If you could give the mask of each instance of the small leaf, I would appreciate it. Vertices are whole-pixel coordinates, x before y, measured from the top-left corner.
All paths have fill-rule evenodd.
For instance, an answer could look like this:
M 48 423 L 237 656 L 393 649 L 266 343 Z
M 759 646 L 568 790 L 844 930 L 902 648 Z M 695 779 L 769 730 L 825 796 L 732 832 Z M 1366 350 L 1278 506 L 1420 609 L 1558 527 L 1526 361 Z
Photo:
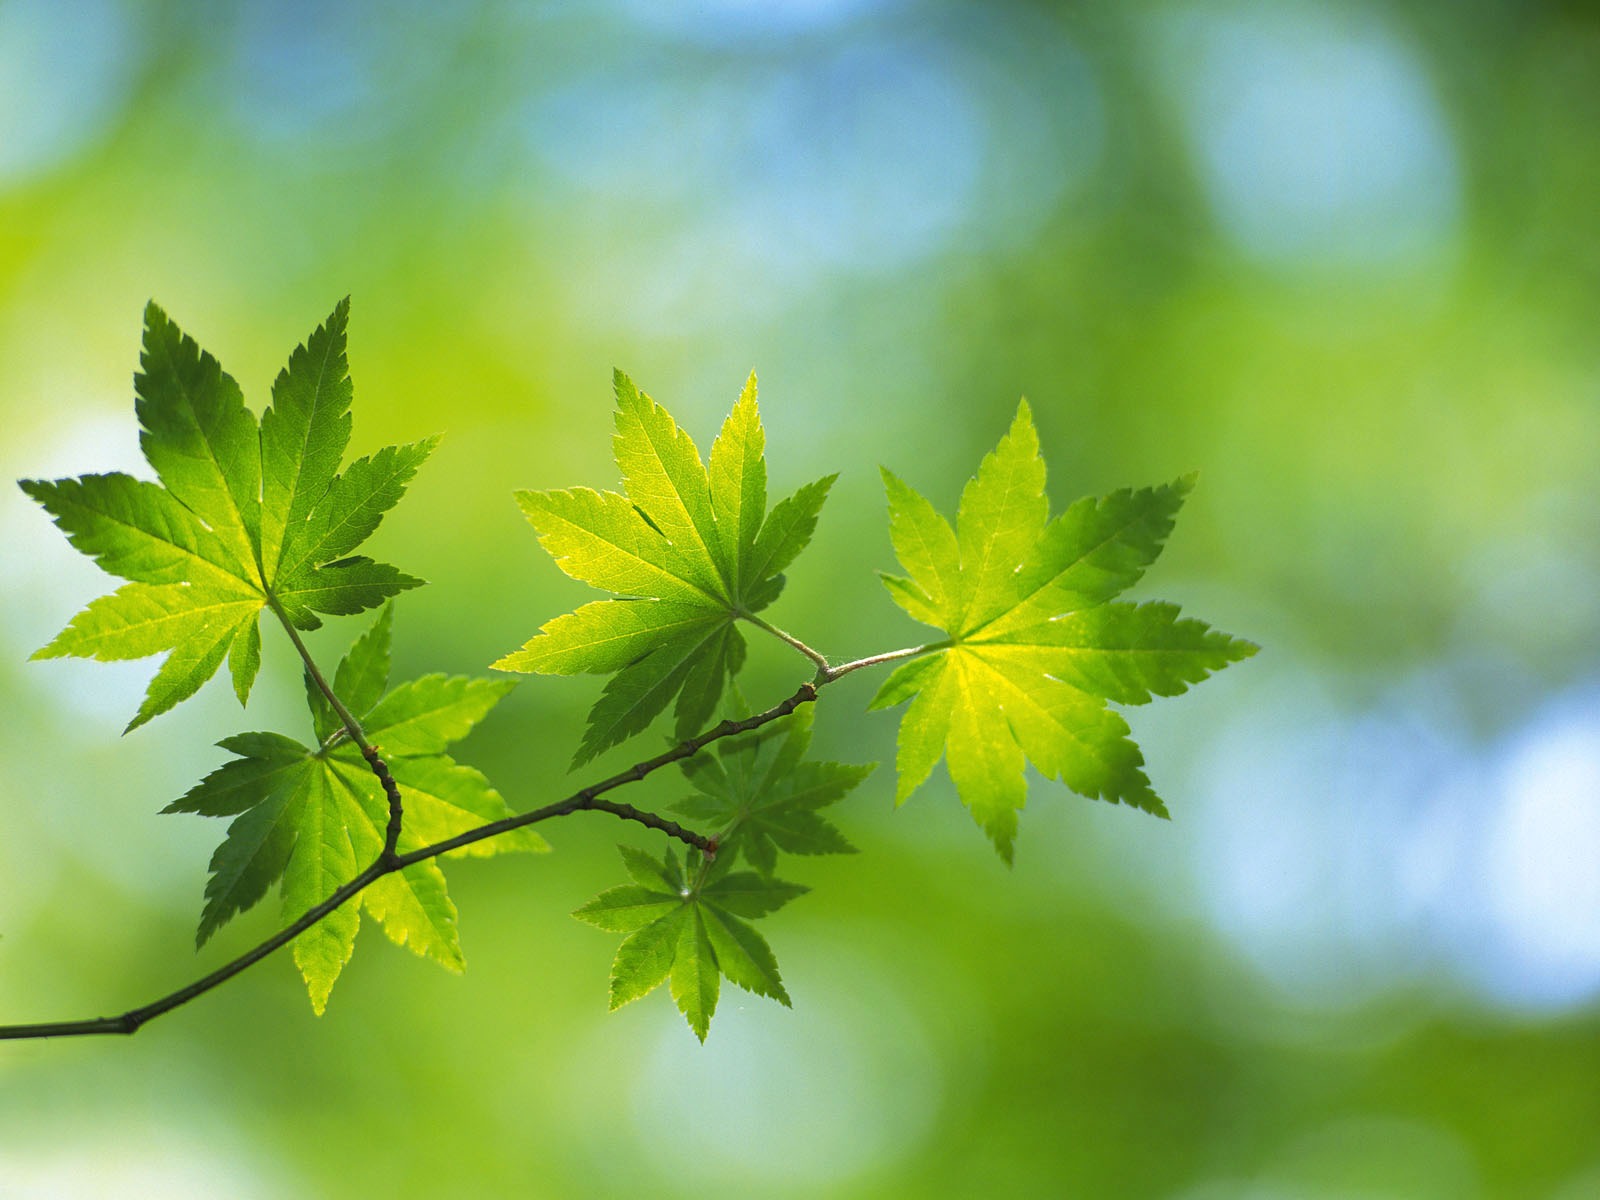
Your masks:
M 628 935 L 616 951 L 610 978 L 610 1007 L 614 1009 L 642 997 L 670 979 L 672 996 L 698 1038 L 704 1041 L 718 1000 L 721 974 L 748 991 L 789 1004 L 774 957 L 764 938 L 740 917 L 765 915 L 806 890 L 780 881 L 764 880 L 748 872 L 729 874 L 724 860 L 707 866 L 696 852 L 691 852 L 687 877 L 671 849 L 660 861 L 635 848 L 619 847 L 633 883 L 609 889 L 575 911 L 574 917 L 606 931 Z
M 778 851 L 806 855 L 853 853 L 855 848 L 817 810 L 836 803 L 868 777 L 876 766 L 802 760 L 810 739 L 810 708 L 804 708 L 787 718 L 750 733 L 720 740 L 714 747 L 681 764 L 685 775 L 696 789 L 696 795 L 673 806 L 677 812 L 707 824 L 720 838 L 719 864 L 730 863 L 738 853 L 767 877 L 776 869 Z
M 235 692 L 242 706 L 246 704 L 261 663 L 261 643 L 258 614 L 252 612 L 235 633 L 229 652 L 229 666 Z
M 135 378 L 137 416 L 142 426 L 141 448 L 170 494 L 199 518 L 223 543 L 233 564 L 258 564 L 260 456 L 257 422 L 244 405 L 239 387 L 218 362 L 187 336 L 153 302 L 147 306 L 141 372 Z
M 331 484 L 303 523 L 288 530 L 276 579 L 286 581 L 302 578 L 320 564 L 336 562 L 352 552 L 376 531 L 384 515 L 400 500 L 413 476 L 438 445 L 438 436 L 417 442 L 384 448 L 372 455 L 354 460 Z
M 313 768 L 302 773 L 301 791 L 290 804 L 295 817 L 295 842 L 283 869 L 282 897 L 283 920 L 290 923 L 330 896 L 367 864 L 357 859 L 347 812 L 326 771 Z M 314 1011 L 322 1015 L 334 983 L 352 954 L 360 920 L 360 906 L 353 903 L 342 906 L 294 939 L 294 959 L 305 979 Z
M 302 526 L 337 474 L 351 431 L 350 405 L 353 395 L 346 355 L 346 333 L 350 303 L 347 297 L 301 347 L 297 348 L 273 385 L 272 401 L 260 421 L 260 454 L 262 466 L 262 563 L 275 576 L 281 563 L 285 531 Z
M 206 902 L 197 933 L 197 945 L 201 945 L 232 916 L 253 906 L 282 875 L 294 849 L 308 791 L 315 785 L 308 777 L 316 772 L 302 759 L 242 768 L 232 762 L 206 778 L 212 787 L 208 795 L 197 797 L 189 810 L 219 816 L 240 813 L 212 858 L 205 893 Z M 233 767 L 232 776 L 223 777 Z
M 703 889 L 704 897 L 722 909 L 741 917 L 754 918 L 770 915 L 790 901 L 806 893 L 809 889 L 803 886 L 763 877 L 755 872 L 731 872 Z
M 707 936 L 719 970 L 738 986 L 755 994 L 775 999 L 787 1007 L 791 1006 L 791 1001 L 782 983 L 776 960 L 764 938 L 750 925 L 709 905 L 702 905 L 701 914 Z
M 625 885 L 608 890 L 573 912 L 575 917 L 609 932 L 630 933 L 662 919 L 684 904 L 682 900 L 642 886 Z
M 395 758 L 388 764 L 401 794 L 405 821 L 403 841 L 434 845 L 477 827 L 506 817 L 511 811 L 506 801 L 482 773 L 442 755 Z M 528 826 L 472 843 L 448 853 L 447 857 L 485 857 L 514 851 L 547 852 L 550 847 L 542 836 Z M 353 752 L 344 750 L 345 756 L 354 762 Z

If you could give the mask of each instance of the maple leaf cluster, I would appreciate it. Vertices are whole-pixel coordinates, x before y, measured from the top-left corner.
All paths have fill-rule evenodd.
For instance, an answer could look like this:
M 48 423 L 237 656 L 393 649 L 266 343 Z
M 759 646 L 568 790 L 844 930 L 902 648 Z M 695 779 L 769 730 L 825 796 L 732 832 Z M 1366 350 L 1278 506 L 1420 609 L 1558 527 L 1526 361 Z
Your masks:
M 35 657 L 140 658 L 166 652 L 129 730 L 187 699 L 228 660 L 237 698 L 245 704 L 262 659 L 258 618 L 265 609 L 295 629 L 315 629 L 322 618 L 370 610 L 423 581 L 352 552 L 373 533 L 437 443 L 437 437 L 386 448 L 340 467 L 351 433 L 346 300 L 293 354 L 273 385 L 271 403 L 257 422 L 232 378 L 153 303 L 146 312 L 141 372 L 134 379 L 143 452 L 160 483 L 116 473 L 20 484 L 49 511 L 75 546 L 128 584 L 91 604 Z M 212 860 L 196 942 L 203 944 L 228 920 L 259 902 L 277 883 L 285 925 L 325 900 L 379 857 L 389 816 L 388 798 L 330 704 L 307 677 L 314 746 L 268 731 L 238 734 L 219 743 L 235 756 L 166 810 L 233 819 Z M 512 814 L 509 805 L 481 774 L 444 754 L 503 698 L 511 682 L 430 675 L 388 689 L 393 605 L 339 664 L 332 690 L 382 749 L 404 805 L 400 853 Z M 462 968 L 456 913 L 437 862 L 430 859 L 384 877 L 295 939 L 294 954 L 318 1013 L 353 949 L 363 907 L 395 941 L 456 971 Z M 546 849 L 532 830 L 519 830 L 464 853 Z
M 684 857 L 620 847 L 630 882 L 603 892 L 573 915 L 623 938 L 611 965 L 612 1008 L 667 986 L 693 1031 L 705 1038 L 723 981 L 789 1004 L 773 951 L 754 924 L 807 891 L 776 876 L 782 857 L 855 852 L 826 811 L 867 779 L 874 767 L 810 759 L 811 699 L 843 673 L 897 659 L 870 707 L 905 706 L 897 740 L 897 803 L 915 793 L 943 760 L 959 797 L 1009 863 L 1030 764 L 1078 793 L 1167 816 L 1118 706 L 1177 694 L 1257 648 L 1181 615 L 1174 604 L 1119 600 L 1157 558 L 1194 479 L 1079 500 L 1052 518 L 1038 436 L 1027 403 L 962 492 L 954 526 L 911 486 L 884 469 L 891 540 L 905 574 L 883 576 L 893 601 L 939 636 L 930 643 L 838 665 L 759 616 L 783 591 L 786 571 L 810 542 L 835 476 L 814 480 L 768 508 L 766 446 L 752 374 L 705 458 L 666 410 L 617 372 L 614 449 L 622 490 L 517 491 L 516 499 L 559 569 L 610 594 L 553 619 L 494 667 L 508 672 L 607 676 L 573 760 L 575 767 L 643 732 L 670 707 L 677 750 L 530 817 L 571 810 L 676 758 L 691 792 L 673 807 L 699 834 L 627 806 L 611 808 L 691 844 Z M 485 777 L 448 754 L 507 695 L 512 682 L 432 674 L 390 686 L 394 597 L 422 581 L 354 552 L 374 531 L 436 445 L 430 438 L 342 463 L 351 433 L 346 302 L 291 355 L 258 422 L 221 366 L 152 304 L 147 311 L 136 404 L 143 451 L 158 482 L 116 473 L 22 483 L 79 549 L 127 583 L 90 604 L 37 655 L 128 659 L 166 653 L 129 729 L 187 699 L 227 661 L 238 700 L 246 702 L 261 663 L 260 613 L 282 623 L 304 660 L 310 742 L 268 732 L 241 733 L 219 743 L 233 756 L 165 810 L 230 820 L 209 866 L 198 943 L 278 887 L 285 925 L 326 912 L 294 939 L 294 956 L 319 1014 L 351 954 L 364 912 L 394 941 L 455 971 L 463 966 L 455 911 L 438 861 L 455 838 L 455 856 L 549 849 L 527 825 L 487 831 L 514 811 Z M 817 674 L 791 701 L 751 717 L 734 682 L 747 661 L 746 625 L 805 653 Z M 326 682 L 296 631 L 381 607 Z M 329 903 L 355 880 L 360 900 Z M 720 713 L 737 723 L 705 733 Z

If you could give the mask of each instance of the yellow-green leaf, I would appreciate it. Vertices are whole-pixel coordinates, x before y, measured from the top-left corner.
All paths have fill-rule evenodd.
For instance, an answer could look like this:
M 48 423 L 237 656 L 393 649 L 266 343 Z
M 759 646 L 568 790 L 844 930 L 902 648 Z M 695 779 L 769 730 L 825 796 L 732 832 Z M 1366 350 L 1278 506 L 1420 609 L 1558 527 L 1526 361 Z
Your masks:
M 1159 487 L 1081 500 L 1050 521 L 1043 462 L 1030 411 L 1023 402 L 1010 429 L 964 489 L 954 530 L 923 496 L 885 470 L 892 542 L 907 576 L 885 576 L 890 595 L 911 617 L 944 632 L 947 640 L 890 674 L 872 707 L 910 703 L 900 723 L 897 798 L 904 802 L 943 757 L 961 798 L 1008 862 L 1012 857 L 1017 817 L 1026 800 L 1025 763 L 1086 796 L 1129 804 L 1164 817 L 1167 809 L 1151 788 L 1126 724 L 1106 703 L 1143 703 L 1155 695 L 1174 695 L 1257 649 L 1179 614 L 1175 605 L 1110 603 L 1111 598 L 1136 581 L 1159 553 L 1193 477 Z

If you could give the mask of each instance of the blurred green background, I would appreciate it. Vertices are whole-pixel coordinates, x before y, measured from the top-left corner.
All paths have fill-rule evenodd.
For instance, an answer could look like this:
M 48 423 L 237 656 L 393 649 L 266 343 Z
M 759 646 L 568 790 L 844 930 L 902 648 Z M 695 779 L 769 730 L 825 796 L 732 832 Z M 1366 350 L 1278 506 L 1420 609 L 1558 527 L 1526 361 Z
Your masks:
M 285 955 L 130 1038 L 5 1045 L 0 1051 L 0 1196 L 1013 1196 L 1574 1200 L 1600 1195 L 1600 266 L 1600 19 L 1583 3 L 942 4 L 915 0 L 606 0 L 591 4 L 0 2 L 0 461 L 8 478 L 143 468 L 131 405 L 142 305 L 152 295 L 235 375 L 258 410 L 286 353 L 350 292 L 357 451 L 445 430 L 447 441 L 379 534 L 374 553 L 434 582 L 398 607 L 398 670 L 476 672 L 589 594 L 550 565 L 509 498 L 514 487 L 611 486 L 609 371 L 624 367 L 706 444 L 752 366 L 759 371 L 775 492 L 832 470 L 843 476 L 773 618 L 831 654 L 852 657 L 917 641 L 873 575 L 893 566 L 876 466 L 890 465 L 947 509 L 1025 392 L 1041 427 L 1055 501 L 1201 469 L 1201 484 L 1140 596 L 1172 598 L 1265 650 L 1187 696 L 1129 713 L 1173 822 L 1086 801 L 1034 779 L 1014 871 L 1005 871 L 942 775 L 897 813 L 887 765 L 839 813 L 862 855 L 792 865 L 815 892 L 765 924 L 796 1002 L 792 1012 L 729 988 L 703 1049 L 662 994 L 607 1016 L 604 984 L 614 942 L 566 913 L 619 876 L 614 842 L 656 843 L 598 815 L 547 826 L 555 855 L 454 865 L 469 971 L 456 979 L 366 933 L 320 1021 Z M 154 665 L 25 660 L 108 582 L 13 488 L 0 500 L 0 1021 L 121 1012 L 214 967 L 272 926 L 259 910 L 193 955 L 205 866 L 222 825 L 156 811 L 224 757 L 210 743 L 244 727 L 304 732 L 297 671 L 280 635 L 247 715 L 222 681 L 174 714 L 119 740 Z M 531 680 L 461 750 L 521 809 L 557 798 L 597 680 Z M 861 715 L 873 678 L 831 689 L 817 715 L 823 756 L 892 762 L 894 718 Z M 785 696 L 806 672 L 782 647 L 760 647 L 747 688 L 754 701 Z M 332 657 L 363 625 L 343 620 L 314 643 Z M 669 802 L 682 783 L 658 778 L 630 799 Z

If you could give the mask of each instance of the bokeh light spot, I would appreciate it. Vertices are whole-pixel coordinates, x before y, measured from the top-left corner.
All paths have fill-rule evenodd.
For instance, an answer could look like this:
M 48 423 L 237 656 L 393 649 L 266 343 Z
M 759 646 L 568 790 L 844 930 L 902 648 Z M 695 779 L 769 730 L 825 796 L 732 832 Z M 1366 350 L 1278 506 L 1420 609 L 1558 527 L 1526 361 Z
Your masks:
M 861 959 L 838 973 L 843 986 L 827 994 L 810 994 L 790 1012 L 774 1013 L 770 1001 L 754 998 L 725 983 L 710 1037 L 702 1047 L 672 1012 L 647 1060 L 634 1096 L 634 1120 L 660 1156 L 676 1161 L 708 1185 L 720 1178 L 732 1186 L 760 1171 L 765 1179 L 782 1179 L 802 1194 L 896 1160 L 913 1150 L 936 1116 L 943 1088 L 929 1039 L 916 1014 L 871 964 Z
M 1533 1004 L 1567 1005 L 1600 994 L 1600 795 L 1600 697 L 1590 693 L 1572 707 L 1558 706 L 1537 721 L 1507 749 L 1500 775 L 1500 808 L 1486 843 L 1492 916 L 1500 931 L 1507 959 L 1497 976 L 1498 987 L 1509 996 Z
M 1342 263 L 1367 267 L 1405 263 L 1443 248 L 1453 237 L 1460 207 L 1460 179 L 1453 142 L 1422 65 L 1412 51 L 1374 19 L 1353 11 L 1332 12 L 1291 6 L 1254 6 L 1183 13 L 1167 31 L 1176 105 L 1188 133 L 1210 203 L 1224 232 L 1246 255 L 1273 263 Z
M 138 69 L 137 32 L 122 7 L 111 0 L 14 0 L 0 6 L 0 188 L 30 179 L 73 158 L 105 135 L 120 113 L 132 87 Z

